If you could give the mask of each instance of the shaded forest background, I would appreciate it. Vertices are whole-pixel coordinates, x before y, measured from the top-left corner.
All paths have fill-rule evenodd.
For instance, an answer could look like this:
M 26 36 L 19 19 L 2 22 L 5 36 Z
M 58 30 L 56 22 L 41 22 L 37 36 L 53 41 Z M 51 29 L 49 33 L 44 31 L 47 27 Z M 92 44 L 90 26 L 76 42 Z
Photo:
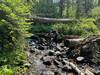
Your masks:
M 64 18 L 79 18 L 77 19 L 82 18 L 89 18 L 93 17 L 94 18 L 99 17 L 100 7 L 100 0 L 36 0 L 33 5 L 32 13 L 35 15 L 45 17 L 49 17 Z

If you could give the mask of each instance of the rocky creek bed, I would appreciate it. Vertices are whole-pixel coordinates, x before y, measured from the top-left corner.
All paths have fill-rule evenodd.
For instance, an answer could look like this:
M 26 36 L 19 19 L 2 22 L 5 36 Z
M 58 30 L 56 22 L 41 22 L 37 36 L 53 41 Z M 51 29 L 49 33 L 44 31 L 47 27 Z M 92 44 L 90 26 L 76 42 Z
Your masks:
M 42 35 L 42 40 L 40 40 L 41 37 L 32 36 L 28 43 L 29 43 L 29 48 L 27 52 L 28 56 L 29 63 L 31 64 L 30 66 L 28 75 L 100 75 L 100 66 L 98 58 L 99 60 L 99 57 L 98 55 L 96 59 L 97 60 L 98 60 L 97 62 L 94 62 L 94 57 L 95 53 L 94 55 L 95 50 L 97 51 L 98 48 L 98 53 L 96 55 L 98 54 L 99 55 L 100 47 L 99 49 L 100 43 L 100 37 L 94 36 L 91 38 L 90 37 L 86 39 L 82 39 L 70 36 L 71 37 L 70 39 L 67 35 L 67 40 L 63 39 L 65 40 L 62 42 L 56 42 L 55 36 L 49 37 L 51 38 L 47 37 L 46 39 L 46 37 Z M 48 40 L 47 38 L 48 38 L 50 39 Z M 54 33 L 52 34 L 54 35 Z M 96 47 L 95 45 L 96 43 Z

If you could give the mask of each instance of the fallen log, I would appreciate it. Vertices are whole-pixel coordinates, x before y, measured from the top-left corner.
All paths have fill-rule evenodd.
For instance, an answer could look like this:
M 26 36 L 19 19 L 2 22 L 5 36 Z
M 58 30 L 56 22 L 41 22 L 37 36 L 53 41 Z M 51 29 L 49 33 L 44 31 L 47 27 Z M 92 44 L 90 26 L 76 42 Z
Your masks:
M 74 63 L 64 60 L 63 60 L 66 64 L 70 65 L 79 75 L 84 75 L 86 74 L 82 72 Z
M 87 75 L 94 75 L 92 72 L 87 69 L 86 68 L 85 73 Z
M 42 23 L 63 23 L 74 22 L 78 22 L 78 20 L 74 19 L 70 19 L 64 18 L 60 19 L 54 18 L 49 18 L 39 17 L 35 17 L 30 20 L 27 20 L 27 22 Z

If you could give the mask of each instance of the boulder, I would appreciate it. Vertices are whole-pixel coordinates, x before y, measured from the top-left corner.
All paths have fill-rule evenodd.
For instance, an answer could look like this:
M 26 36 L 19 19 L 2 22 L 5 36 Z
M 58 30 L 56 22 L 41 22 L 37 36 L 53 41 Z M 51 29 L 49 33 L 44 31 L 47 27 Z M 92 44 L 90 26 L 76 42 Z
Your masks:
M 57 60 L 55 59 L 53 62 L 55 66 L 59 67 L 57 68 L 62 68 L 63 66 L 63 64 Z
M 29 63 L 25 63 L 24 66 L 28 68 L 32 65 Z
M 47 66 L 51 66 L 52 65 L 53 57 L 48 56 L 44 56 L 43 59 L 43 64 Z
M 64 65 L 64 68 L 63 66 L 62 71 L 67 72 L 71 72 L 72 71 L 72 67 L 69 65 Z
M 77 62 L 78 60 L 79 62 L 85 60 L 83 59 L 85 58 L 80 56 L 76 58 Z
M 45 47 L 41 45 L 37 47 L 39 48 L 37 49 L 41 50 L 45 50 Z
M 54 56 L 55 52 L 52 50 L 48 50 L 48 55 L 50 56 Z

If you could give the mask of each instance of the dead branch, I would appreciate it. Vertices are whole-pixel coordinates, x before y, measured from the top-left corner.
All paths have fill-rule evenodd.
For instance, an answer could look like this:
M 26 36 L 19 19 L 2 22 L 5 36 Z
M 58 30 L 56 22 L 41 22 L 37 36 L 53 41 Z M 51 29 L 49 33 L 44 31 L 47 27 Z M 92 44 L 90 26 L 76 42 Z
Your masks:
M 74 63 L 64 60 L 65 63 L 69 65 L 80 75 L 85 75 Z

